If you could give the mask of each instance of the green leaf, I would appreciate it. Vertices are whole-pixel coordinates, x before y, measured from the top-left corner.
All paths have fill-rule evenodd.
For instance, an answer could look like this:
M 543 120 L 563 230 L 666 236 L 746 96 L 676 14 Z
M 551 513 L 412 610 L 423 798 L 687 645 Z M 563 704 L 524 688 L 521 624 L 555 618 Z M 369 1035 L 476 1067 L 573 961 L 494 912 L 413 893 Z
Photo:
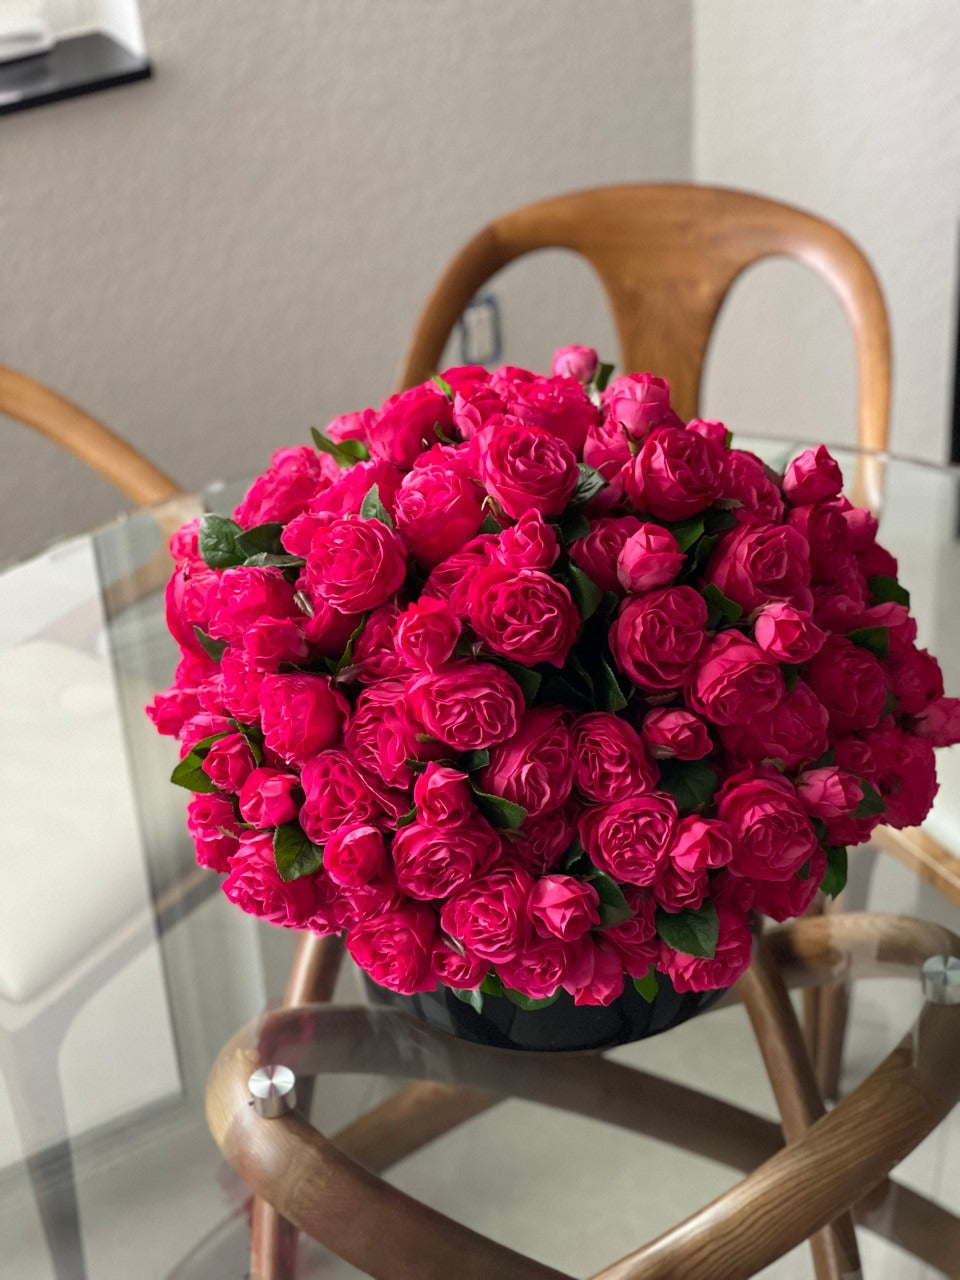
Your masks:
M 820 887 L 824 893 L 832 898 L 836 898 L 845 886 L 847 878 L 847 849 L 841 845 L 827 849 L 827 869 Z
M 689 558 L 689 564 L 685 572 L 685 576 L 695 576 L 706 564 L 720 539 L 720 534 L 705 534 L 694 546 Z
M 651 1004 L 656 997 L 659 989 L 655 966 L 651 965 L 644 978 L 633 978 L 634 987 L 643 1000 Z
M 242 564 L 245 555 L 237 548 L 237 538 L 242 532 L 240 526 L 233 520 L 214 514 L 205 514 L 201 520 L 198 541 L 200 555 L 209 568 L 222 569 Z
M 664 942 L 676 951 L 697 957 L 710 958 L 714 956 L 719 934 L 719 922 L 716 908 L 711 900 L 696 910 L 688 910 L 678 913 L 669 913 L 658 907 L 656 914 L 657 933 Z
M 454 399 L 454 391 L 450 383 L 438 374 L 434 374 L 431 379 L 450 401 Z
M 894 713 L 898 706 L 897 699 L 892 689 L 888 688 L 883 706 L 881 710 L 881 719 L 882 719 Z
M 414 806 L 404 814 L 396 820 L 396 826 L 398 830 L 410 825 L 416 820 L 417 814 L 416 806 Z
M 559 530 L 562 541 L 567 545 L 585 537 L 590 533 L 591 526 L 588 518 L 582 510 L 571 509 L 559 523 Z
M 862 790 L 862 796 L 853 814 L 854 818 L 862 818 L 880 815 L 886 811 L 887 806 L 879 792 L 868 782 L 864 779 L 860 779 Z
M 910 594 L 895 578 L 884 575 L 879 575 L 868 580 L 868 587 L 872 603 L 876 604 L 889 602 L 893 602 L 910 608 Z
M 578 836 L 574 838 L 568 849 L 563 862 L 563 870 L 570 874 L 588 876 L 596 869 L 587 857 L 583 846 Z
M 406 758 L 404 763 L 411 772 L 416 775 L 423 774 L 426 770 L 428 766 L 428 762 L 422 761 L 415 758 Z
M 199 642 L 205 651 L 214 661 L 219 662 L 223 653 L 228 646 L 226 641 L 215 639 L 204 631 L 196 624 L 193 625 L 194 632 Z
M 322 866 L 323 848 L 312 843 L 296 821 L 279 825 L 275 830 L 273 840 L 276 868 L 282 879 L 287 882 L 295 880 L 316 871 Z
M 675 759 L 664 759 L 659 761 L 660 773 L 658 788 L 673 795 L 681 815 L 698 811 L 711 802 L 719 780 L 714 769 L 702 761 L 683 761 Z
M 202 751 L 204 756 L 214 742 L 218 741 L 228 735 L 229 731 L 223 731 L 223 732 L 212 734 L 193 745 L 190 752 L 200 755 Z
M 542 680 L 541 674 L 533 668 L 502 658 L 497 658 L 497 664 L 505 669 L 512 677 L 520 687 L 527 705 L 532 705 L 538 694 Z
M 503 527 L 495 518 L 488 510 L 480 526 L 479 532 L 482 534 L 491 534 L 496 536 L 503 532 Z
M 781 670 L 787 692 L 793 692 L 797 687 L 799 676 L 799 667 L 793 664 L 781 663 Z
M 369 457 L 369 452 L 366 446 L 359 440 L 345 439 L 339 442 L 334 442 L 313 427 L 311 433 L 316 448 L 320 451 L 330 454 L 340 467 L 349 467 L 360 461 L 367 461 Z
M 369 611 L 363 614 L 359 622 L 350 636 L 342 654 L 335 665 L 335 674 L 339 674 L 352 665 L 356 645 L 369 617 Z
M 885 626 L 872 626 L 854 629 L 847 634 L 847 638 L 859 646 L 868 650 L 881 660 L 887 658 L 889 651 L 889 628 Z
M 582 619 L 586 620 L 598 609 L 604 594 L 601 589 L 575 562 L 571 561 L 568 566 L 568 573 L 570 592 Z
M 247 557 L 262 553 L 284 554 L 284 550 L 281 540 L 284 525 L 278 522 L 269 522 L 241 532 L 235 539 L 236 547 L 243 555 Z
M 607 486 L 607 482 L 600 472 L 584 463 L 578 463 L 579 478 L 571 496 L 569 500 L 570 505 L 584 505 L 595 497 Z
M 743 617 L 743 608 L 730 599 L 713 583 L 709 583 L 701 589 L 701 594 L 707 603 L 708 607 L 708 627 L 712 627 L 721 621 L 736 623 Z
M 808 770 L 812 770 L 829 767 L 835 764 L 835 750 L 830 748 L 814 761 L 804 767 Z
M 599 894 L 599 929 L 607 929 L 623 923 L 632 918 L 632 912 L 618 884 L 606 873 L 597 869 L 586 877 Z
M 601 392 L 605 390 L 609 382 L 610 377 L 614 369 L 614 364 L 600 362 L 589 384 L 597 391 Z
M 379 485 L 374 483 L 362 501 L 359 514 L 364 520 L 378 520 L 389 528 L 393 529 L 393 520 L 382 503 L 379 491 Z
M 551 996 L 544 999 L 534 1000 L 512 989 L 503 987 L 503 995 L 514 1004 L 524 1010 L 531 1011 L 541 1009 L 552 1005 L 559 997 L 559 990 Z
M 490 758 L 488 748 L 464 751 L 458 758 L 458 766 L 464 773 L 472 773 L 486 767 L 489 763 Z
M 811 872 L 811 859 L 808 858 L 798 870 L 796 874 L 798 879 L 805 882 L 809 879 Z
M 283 568 L 298 567 L 304 566 L 306 562 L 303 558 L 284 552 L 278 553 L 260 552 L 248 556 L 244 561 L 244 566 L 257 567 L 275 566 Z
M 687 552 L 703 535 L 705 531 L 704 517 L 701 515 L 667 526 L 677 542 L 680 552 Z
M 460 442 L 447 434 L 444 430 L 441 422 L 434 422 L 434 433 L 437 439 L 441 444 L 452 445 L 456 445 Z
M 471 1006 L 477 1014 L 482 1014 L 483 1006 L 483 996 L 480 989 L 466 989 L 450 988 L 453 995 L 459 1000 Z
M 504 995 L 504 990 L 502 982 L 497 974 L 491 970 L 484 979 L 479 988 L 480 992 L 487 995 L 498 997 Z
M 196 751 L 192 751 L 177 764 L 171 773 L 170 782 L 196 793 L 215 793 L 219 790 L 214 782 L 202 769 L 202 759 Z
M 258 729 L 232 718 L 230 722 L 234 727 L 235 731 L 240 733 L 246 742 L 257 765 L 263 764 L 263 735 Z
M 492 825 L 505 830 L 519 830 L 527 816 L 526 809 L 504 798 L 484 792 L 471 783 L 475 801 L 480 812 Z
M 605 657 L 601 657 L 599 664 L 598 678 L 595 683 L 600 709 L 611 712 L 618 712 L 627 706 L 627 700 L 624 695 L 615 672 L 607 661 Z

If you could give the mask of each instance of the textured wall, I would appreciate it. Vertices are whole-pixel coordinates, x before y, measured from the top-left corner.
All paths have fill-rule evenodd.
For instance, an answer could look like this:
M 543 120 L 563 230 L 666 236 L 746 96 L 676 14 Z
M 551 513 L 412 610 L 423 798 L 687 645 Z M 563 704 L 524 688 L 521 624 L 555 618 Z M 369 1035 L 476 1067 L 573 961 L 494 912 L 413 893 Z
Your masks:
M 308 426 L 386 395 L 417 308 L 440 268 L 464 237 L 506 207 L 592 183 L 689 176 L 690 6 L 673 0 L 607 0 L 602 15 L 582 0 L 288 0 L 274 6 L 251 0 L 144 0 L 141 9 L 155 81 L 10 116 L 0 123 L 0 360 L 33 372 L 100 416 L 187 485 L 261 468 L 271 447 L 308 437 Z M 46 445 L 6 425 L 0 474 L 0 559 L 117 510 L 114 494 Z M 583 267 L 559 273 L 535 262 L 523 276 L 514 268 L 502 287 L 507 359 L 542 359 L 555 341 L 610 339 L 597 291 Z
M 885 288 L 894 337 L 893 448 L 937 460 L 946 456 L 951 389 L 956 297 L 956 256 L 960 203 L 960 6 L 945 0 L 892 4 L 887 0 L 805 0 L 804 4 L 772 5 L 761 0 L 696 0 L 694 7 L 694 168 L 697 179 L 751 188 L 817 211 L 844 227 L 866 249 Z M 705 408 L 737 427 L 851 439 L 855 412 L 852 348 L 838 304 L 801 268 L 776 264 L 760 267 L 735 290 L 715 342 Z

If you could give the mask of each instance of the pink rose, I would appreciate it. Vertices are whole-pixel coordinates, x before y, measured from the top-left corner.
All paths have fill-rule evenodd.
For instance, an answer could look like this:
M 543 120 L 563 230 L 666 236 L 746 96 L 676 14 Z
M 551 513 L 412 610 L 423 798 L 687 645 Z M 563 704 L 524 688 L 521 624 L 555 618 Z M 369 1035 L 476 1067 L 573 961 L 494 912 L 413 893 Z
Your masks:
M 327 677 L 296 673 L 271 674 L 265 676 L 260 688 L 259 698 L 264 739 L 267 749 L 289 764 L 300 764 L 311 756 L 335 743 L 340 737 L 349 707 L 345 697 L 335 690 Z
M 735 631 L 727 631 L 719 634 L 709 643 L 690 681 L 689 688 L 690 705 L 714 724 L 723 725 L 750 724 L 755 716 L 771 711 L 786 695 L 780 666 L 754 643 Z
M 569 802 L 563 808 L 549 811 L 527 818 L 519 831 L 504 838 L 503 856 L 511 862 L 537 876 L 545 874 L 554 868 L 573 843 L 577 828 L 577 820 L 580 810 L 574 803 Z
M 797 795 L 809 815 L 815 818 L 830 820 L 848 815 L 854 811 L 862 798 L 863 788 L 859 779 L 854 775 L 834 767 L 822 767 L 801 773 L 796 781 Z
M 402 890 L 412 898 L 445 900 L 486 871 L 499 852 L 499 838 L 490 826 L 475 813 L 469 822 L 426 826 L 416 821 L 399 830 L 393 840 L 392 854 L 397 880 Z
M 699 760 L 710 753 L 713 746 L 707 726 L 700 717 L 682 708 L 666 707 L 654 707 L 645 715 L 641 728 L 641 735 L 653 759 L 675 758 L 683 760 Z
M 802 607 L 810 603 L 809 587 L 810 579 L 809 550 L 806 540 L 796 530 L 784 525 L 772 526 L 745 524 L 723 536 L 708 563 L 705 576 L 747 613 L 771 601 L 786 601 Z
M 736 875 L 758 880 L 786 880 L 817 852 L 817 840 L 809 819 L 789 781 L 773 770 L 749 770 L 729 778 L 720 792 L 717 805 L 718 817 L 732 829 L 734 853 L 729 869 Z
M 653 790 L 659 778 L 659 771 L 648 756 L 641 738 L 629 723 L 612 713 L 597 712 L 579 716 L 573 724 L 572 751 L 569 755 L 568 768 L 572 773 L 573 784 L 581 795 L 594 802 L 605 803 L 626 799 L 635 794 Z
M 533 427 L 543 429 L 563 441 L 575 455 L 581 453 L 588 430 L 598 419 L 597 411 L 578 382 L 572 378 L 554 377 L 549 379 L 535 377 L 527 381 L 517 382 L 500 390 L 507 404 L 507 412 Z
M 872 781 L 887 806 L 881 820 L 894 827 L 919 826 L 927 816 L 938 789 L 933 747 L 928 740 L 910 735 L 892 727 L 884 727 L 865 735 L 873 757 L 875 771 Z
M 330 883 L 321 871 L 286 883 L 276 870 L 272 832 L 243 832 L 238 849 L 229 861 L 229 873 L 221 888 L 228 899 L 244 911 L 284 927 L 300 929 L 310 927 L 326 904 L 328 895 L 323 882 Z
M 668 853 L 672 863 L 688 871 L 701 871 L 712 870 L 728 864 L 732 860 L 734 851 L 731 832 L 726 824 L 716 819 L 707 819 L 692 814 L 680 820 L 677 824 L 673 843 Z
M 564 985 L 574 999 L 574 1004 L 578 1006 L 608 1006 L 619 997 L 623 990 L 624 982 L 623 962 L 619 952 L 615 946 L 603 936 L 585 940 L 591 943 L 586 952 L 586 963 L 581 961 L 574 975 L 567 979 Z
M 221 714 L 203 711 L 184 722 L 179 735 L 181 758 L 185 757 L 196 745 L 205 739 L 217 735 L 225 735 L 231 732 L 232 727 L 229 720 Z
M 459 770 L 431 762 L 415 782 L 413 794 L 418 821 L 425 826 L 468 824 L 477 816 L 467 775 Z
M 382 832 L 377 828 L 368 824 L 356 824 L 340 828 L 328 837 L 324 851 L 324 869 L 336 884 L 350 888 L 362 887 L 386 878 L 390 871 L 390 863 Z
M 507 407 L 501 396 L 484 381 L 468 381 L 455 388 L 452 413 L 453 422 L 464 441 L 469 441 L 480 432 L 490 418 L 504 413 Z
M 417 468 L 406 475 L 396 495 L 394 509 L 398 532 L 412 555 L 424 566 L 431 568 L 460 548 L 477 533 L 484 517 L 480 493 L 472 483 L 447 467 L 437 465 Z
M 388 512 L 392 513 L 396 491 L 402 479 L 402 472 L 390 462 L 376 459 L 372 461 L 357 463 L 341 471 L 332 485 L 318 493 L 306 512 L 288 525 L 281 537 L 282 545 L 292 554 L 308 556 L 312 539 L 317 530 L 339 519 L 359 515 L 363 501 L 373 485 L 377 485 L 381 501 Z
M 459 662 L 409 680 L 403 693 L 411 712 L 432 735 L 455 750 L 464 751 L 491 747 L 516 733 L 524 706 L 523 695 L 515 680 L 505 671 L 489 663 Z
M 461 623 L 446 602 L 437 598 L 425 596 L 407 607 L 399 616 L 396 629 L 396 649 L 409 668 L 416 670 L 433 670 L 445 663 L 452 655 L 461 631 Z
M 927 705 L 912 721 L 911 733 L 928 740 L 933 747 L 948 746 L 960 742 L 960 698 L 940 697 Z
M 480 474 L 485 487 L 508 515 L 518 519 L 528 508 L 535 508 L 543 515 L 558 515 L 564 510 L 579 478 L 576 454 L 564 441 L 547 431 L 510 417 L 505 417 L 492 431 L 480 461 Z
M 873 654 L 843 636 L 830 636 L 808 666 L 806 678 L 814 692 L 828 710 L 831 734 L 872 728 L 880 719 L 887 701 L 888 685 L 883 668 Z
M 225 710 L 235 719 L 246 725 L 258 725 L 260 718 L 259 693 L 268 670 L 254 665 L 246 649 L 230 646 L 224 650 L 220 660 L 221 666 L 218 688 L 218 695 Z
M 240 829 L 234 813 L 233 804 L 227 797 L 214 794 L 200 794 L 193 796 L 187 807 L 187 826 L 194 843 L 197 863 L 222 875 L 229 870 L 228 859 L 238 850 Z
M 292 618 L 262 617 L 248 626 L 243 637 L 243 645 L 250 665 L 262 671 L 277 671 L 281 664 L 296 664 L 304 662 L 309 657 L 309 648 L 300 623 Z
M 177 570 L 169 580 L 165 593 L 165 616 L 167 628 L 184 653 L 205 656 L 205 652 L 193 628 L 197 626 L 206 631 L 209 625 L 209 612 L 208 603 L 219 582 L 218 575 L 211 571 L 186 567 Z
M 782 487 L 785 495 L 794 506 L 809 505 L 840 494 L 843 482 L 840 467 L 824 445 L 805 450 L 790 463 L 785 473 Z
M 302 624 L 305 636 L 313 651 L 320 656 L 340 658 L 351 636 L 362 620 L 362 613 L 342 613 L 320 597 L 316 597 L 302 578 L 297 586 L 306 585 L 305 595 L 311 597 L 312 616 L 305 618 Z
M 587 953 L 586 940 L 579 946 L 566 944 L 555 938 L 544 939 L 537 937 L 528 940 L 522 949 L 509 959 L 500 962 L 497 967 L 498 975 L 506 987 L 534 1000 L 549 998 L 580 972 L 582 959 Z
M 239 792 L 246 778 L 255 767 L 255 760 L 246 739 L 239 733 L 230 733 L 213 743 L 202 762 L 201 768 L 220 790 L 232 793 Z
M 271 828 L 292 821 L 297 817 L 300 807 L 296 795 L 300 786 L 300 781 L 296 774 L 267 767 L 258 767 L 249 773 L 239 792 L 239 808 L 244 821 L 259 829 Z
M 651 887 L 655 901 L 662 909 L 672 913 L 688 910 L 696 910 L 702 905 L 710 883 L 706 869 L 692 867 L 667 859 L 660 874 Z
M 727 442 L 730 434 L 724 422 L 717 420 L 707 420 L 700 418 L 693 418 L 686 425 L 686 429 L 700 435 L 725 449 L 727 448 Z
M 626 973 L 632 977 L 645 977 L 648 971 L 659 959 L 660 944 L 656 929 L 656 903 L 649 891 L 624 885 L 623 891 L 632 912 L 631 918 L 621 924 L 604 930 L 604 938 L 616 948 Z
M 599 896 L 595 888 L 587 881 L 563 874 L 544 876 L 536 881 L 528 904 L 535 931 L 543 938 L 555 937 L 565 941 L 576 941 L 599 923 Z
M 818 503 L 813 505 L 793 508 L 787 515 L 786 525 L 800 533 L 808 543 L 813 582 L 830 580 L 833 576 L 837 556 L 847 553 L 849 539 L 846 524 L 840 512 L 833 503 Z
M 316 844 L 323 845 L 332 834 L 343 827 L 375 821 L 383 816 L 384 811 L 376 793 L 351 756 L 343 750 L 332 749 L 323 751 L 304 762 L 301 774 L 301 783 L 306 799 L 300 811 L 299 821 L 307 836 Z
M 622 596 L 623 591 L 618 574 L 618 559 L 627 540 L 643 526 L 635 516 L 604 516 L 591 521 L 590 533 L 570 544 L 569 553 L 576 564 L 604 591 L 611 591 Z
M 359 696 L 344 735 L 346 746 L 361 768 L 390 787 L 407 790 L 412 784 L 413 776 L 407 760 L 429 761 L 448 754 L 439 740 L 424 733 L 424 724 L 415 711 L 414 700 L 405 696 L 406 685 L 402 681 L 390 679 L 375 682 L 367 686 Z
M 623 588 L 634 594 L 645 592 L 672 582 L 683 566 L 684 558 L 673 535 L 667 529 L 652 523 L 645 523 L 627 540 L 620 553 L 617 564 L 618 579 Z
M 891 654 L 884 665 L 900 713 L 916 715 L 922 712 L 930 703 L 943 696 L 944 688 L 942 672 L 936 659 L 929 652 L 912 647 L 903 653 Z
M 744 724 L 726 725 L 721 728 L 720 735 L 725 748 L 735 760 L 759 764 L 771 760 L 778 760 L 789 769 L 818 758 L 828 749 L 828 717 L 826 709 L 807 684 L 800 680 L 795 688 L 770 710 Z
M 511 960 L 533 939 L 528 905 L 533 886 L 532 876 L 517 867 L 493 872 L 474 881 L 442 905 L 440 918 L 443 930 L 463 944 L 467 951 L 497 964 Z
M 670 384 L 664 379 L 649 373 L 622 375 L 612 380 L 602 394 L 602 403 L 606 416 L 612 421 L 632 440 L 638 442 L 642 440 L 656 427 L 665 422 L 675 425 L 676 416 L 670 407 Z
M 437 442 L 436 424 L 448 435 L 452 422 L 452 407 L 448 398 L 435 385 L 427 384 L 415 387 L 390 397 L 384 403 L 379 416 L 368 424 L 367 430 L 370 451 L 373 457 L 390 462 L 404 469 L 410 469 L 419 454 Z
M 556 349 L 552 358 L 552 372 L 555 376 L 572 378 L 583 383 L 590 381 L 598 368 L 598 355 L 596 350 L 590 347 L 575 345 L 568 345 Z
M 543 571 L 535 569 L 512 570 L 494 564 L 476 571 L 466 596 L 470 621 L 477 634 L 493 652 L 502 654 L 527 667 L 546 661 L 562 668 L 580 625 L 580 617 L 567 588 Z
M 610 487 L 599 496 L 604 498 L 614 489 L 617 502 L 622 497 L 623 487 L 622 474 L 625 467 L 632 459 L 631 443 L 625 431 L 614 418 L 604 418 L 601 423 L 590 427 L 583 449 L 583 462 L 599 471 Z
M 755 454 L 739 449 L 733 449 L 728 452 L 723 496 L 742 505 L 733 511 L 738 523 L 780 524 L 784 515 L 784 505 L 779 487 L 773 478 L 773 474 Z
M 176 683 L 170 688 L 155 695 L 145 709 L 146 713 L 160 734 L 175 737 L 179 735 L 185 723 L 202 709 L 195 688 L 183 687 Z
M 425 904 L 409 902 L 399 907 L 363 921 L 350 928 L 346 936 L 346 948 L 357 964 L 381 986 L 405 995 L 432 990 L 436 984 L 432 961 L 436 932 L 436 915 Z
M 500 536 L 494 554 L 495 561 L 509 569 L 534 568 L 548 570 L 555 562 L 559 553 L 557 537 L 553 527 L 544 522 L 538 510 L 532 508 L 522 514 L 515 525 L 504 530 Z
M 202 573 L 206 571 L 206 566 L 199 553 L 199 531 L 200 521 L 197 517 L 184 524 L 171 535 L 168 541 L 169 554 L 179 570 L 186 566 L 189 570 Z
M 656 427 L 644 441 L 625 477 L 626 492 L 637 509 L 664 520 L 684 520 L 706 509 L 720 495 L 726 463 L 726 451 L 713 441 L 679 427 Z
M 753 940 L 746 914 L 721 902 L 716 904 L 719 921 L 719 936 L 714 956 L 710 958 L 696 957 L 675 951 L 665 943 L 661 946 L 659 967 L 664 971 L 678 993 L 712 990 L 732 986 L 750 964 Z
M 307 561 L 307 574 L 314 591 L 340 612 L 361 612 L 385 603 L 402 584 L 406 575 L 406 559 L 403 544 L 394 532 L 378 520 L 347 519 L 335 521 L 315 533 Z
M 814 622 L 809 613 L 798 610 L 786 603 L 774 603 L 764 607 L 755 619 L 754 628 L 754 637 L 760 648 L 778 661 L 793 664 L 799 664 L 808 661 L 822 646 L 826 638 L 824 633 Z
M 359 678 L 365 682 L 401 677 L 405 677 L 410 671 L 409 665 L 396 647 L 399 611 L 395 602 L 391 601 L 374 610 L 369 614 L 354 644 L 352 660 L 350 666 Z
M 805 914 L 816 896 L 826 870 L 826 853 L 819 846 L 806 869 L 806 879 L 798 873 L 783 881 L 758 881 L 753 887 L 753 910 L 761 912 L 776 921 L 781 922 Z
M 432 967 L 438 981 L 444 985 L 459 990 L 473 990 L 479 987 L 488 974 L 490 966 L 488 961 L 452 947 L 444 939 L 435 943 L 432 955 Z
M 498 540 L 495 535 L 479 535 L 432 570 L 421 597 L 433 597 L 446 600 L 455 614 L 463 615 L 467 608 L 467 596 L 474 576 L 479 569 L 490 564 L 497 548 Z
M 652 884 L 660 873 L 674 836 L 677 818 L 676 806 L 669 796 L 653 793 L 629 798 L 588 810 L 581 817 L 579 826 L 581 841 L 594 864 L 617 880 L 643 886 Z
M 273 454 L 269 469 L 255 481 L 234 513 L 235 520 L 245 529 L 269 522 L 287 523 L 306 509 L 318 491 L 329 486 L 340 472 L 333 458 L 326 454 L 319 454 L 312 448 L 300 446 L 281 449 Z
M 346 440 L 357 440 L 366 444 L 369 436 L 369 429 L 377 416 L 376 411 L 369 407 L 364 410 L 352 412 L 337 416 L 326 425 L 325 433 L 329 439 L 337 443 Z
M 247 628 L 264 617 L 281 618 L 290 616 L 296 611 L 293 600 L 294 589 L 277 569 L 240 566 L 224 570 L 211 588 L 208 600 L 209 616 L 208 633 L 216 638 L 231 641 L 242 641 Z
M 609 640 L 612 653 L 619 669 L 640 687 L 658 692 L 675 689 L 683 683 L 706 644 L 707 605 L 701 595 L 690 586 L 676 586 L 663 588 L 625 601 L 611 627 Z
M 568 725 L 569 715 L 562 708 L 541 707 L 525 711 L 513 736 L 490 748 L 489 764 L 479 773 L 482 790 L 519 805 L 532 815 L 560 807 L 568 799 L 573 781 L 570 767 L 573 742 Z

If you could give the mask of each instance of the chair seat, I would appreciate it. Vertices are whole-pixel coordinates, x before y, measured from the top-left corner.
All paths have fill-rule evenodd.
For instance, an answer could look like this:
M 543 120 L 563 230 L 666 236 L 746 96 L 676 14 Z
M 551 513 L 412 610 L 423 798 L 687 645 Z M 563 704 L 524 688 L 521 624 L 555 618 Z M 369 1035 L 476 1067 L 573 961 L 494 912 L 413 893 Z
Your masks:
M 0 789 L 5 815 L 2 838 L 3 892 L 0 896 L 0 997 L 22 1004 L 71 967 L 124 920 L 150 902 L 142 848 L 109 662 L 59 644 L 37 639 L 0 653 Z

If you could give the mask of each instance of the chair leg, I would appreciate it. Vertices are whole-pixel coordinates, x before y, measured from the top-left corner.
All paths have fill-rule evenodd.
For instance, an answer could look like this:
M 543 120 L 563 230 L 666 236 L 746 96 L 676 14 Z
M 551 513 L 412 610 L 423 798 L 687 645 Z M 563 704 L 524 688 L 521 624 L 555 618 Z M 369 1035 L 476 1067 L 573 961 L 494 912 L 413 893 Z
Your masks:
M 14 1033 L 0 1029 L 0 1065 L 11 1103 L 15 1123 L 23 1146 L 25 1167 L 31 1183 L 39 1217 L 56 1280 L 85 1280 L 86 1274 L 80 1219 L 70 1142 L 58 1066 L 59 1036 L 51 1047 L 49 1029 L 43 1037 L 32 1026 Z

